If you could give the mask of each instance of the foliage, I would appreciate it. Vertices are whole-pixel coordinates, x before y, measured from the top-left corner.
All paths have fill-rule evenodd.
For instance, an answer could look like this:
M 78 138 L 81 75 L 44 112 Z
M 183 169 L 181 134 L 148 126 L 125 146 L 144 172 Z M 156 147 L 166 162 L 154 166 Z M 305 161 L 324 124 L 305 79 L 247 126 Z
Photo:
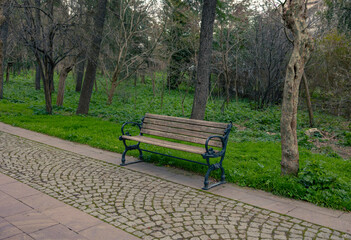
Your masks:
M 327 8 L 324 13 L 325 17 L 327 20 L 329 25 L 334 25 L 335 23 L 337 27 L 340 32 L 346 32 L 351 33 L 351 2 L 348 0 L 325 0 L 325 1 Z
M 350 184 L 339 180 L 336 175 L 332 174 L 323 167 L 316 159 L 312 161 L 307 163 L 305 167 L 299 173 L 299 182 L 304 185 L 306 189 L 306 193 L 303 197 L 303 199 L 308 201 L 315 202 L 319 203 L 320 205 L 324 206 L 326 202 L 330 199 L 341 204 L 345 202 L 344 210 L 351 208 L 351 193 L 350 195 L 351 186 Z
M 224 99 L 211 98 L 206 113 L 206 120 L 225 122 L 232 121 L 236 127 L 232 130 L 224 164 L 228 182 L 268 191 L 278 195 L 309 201 L 324 206 L 351 211 L 350 196 L 351 191 L 349 185 L 351 173 L 350 160 L 344 160 L 329 153 L 323 154 L 312 154 L 305 144 L 309 143 L 303 129 L 308 126 L 308 113 L 300 112 L 299 120 L 300 158 L 301 173 L 298 178 L 280 176 L 280 162 L 281 156 L 279 128 L 280 111 L 278 107 L 274 106 L 258 111 L 252 109 L 249 101 L 242 100 L 237 103 L 231 102 L 223 115 L 218 107 Z M 70 74 L 67 80 L 64 107 L 54 107 L 52 116 L 45 114 L 43 93 L 34 90 L 32 71 L 17 76 L 13 76 L 9 84 L 5 84 L 5 93 L 6 99 L 0 101 L 0 121 L 17 126 L 100 148 L 121 153 L 124 149 L 122 142 L 118 140 L 122 123 L 126 121 L 139 121 L 146 112 L 189 117 L 191 110 L 192 93 L 186 94 L 183 113 L 180 99 L 184 97 L 178 90 L 166 90 L 164 101 L 162 109 L 160 98 L 163 74 L 157 74 L 156 98 L 149 85 L 136 86 L 127 82 L 119 88 L 112 105 L 106 106 L 106 94 L 102 91 L 93 92 L 90 116 L 75 116 L 75 111 L 79 94 L 75 92 L 74 80 Z M 203 175 L 206 171 L 205 167 L 152 154 L 145 153 L 146 160 L 156 164 L 182 168 Z M 316 112 L 316 124 L 322 129 L 335 130 L 342 135 L 347 129 L 343 127 L 343 119 Z M 151 146 L 144 146 L 148 149 L 198 161 L 204 161 L 201 157 L 197 155 Z M 219 179 L 219 172 L 214 172 L 213 177 Z M 104 82 L 102 77 L 98 75 L 98 82 Z M 132 155 L 137 156 L 137 152 L 130 151 Z M 315 182 L 319 187 L 311 187 Z
M 350 58 L 351 50 L 351 38 L 344 33 L 340 33 L 334 29 L 325 34 L 324 36 L 316 41 L 316 46 L 306 71 L 308 79 L 310 79 L 310 88 L 312 91 L 312 101 L 320 107 L 336 115 L 342 115 L 348 118 L 351 118 L 351 98 L 350 94 L 351 88 L 350 82 L 351 72 Z
M 349 131 L 345 131 L 344 136 L 345 134 L 345 138 L 344 145 L 347 146 L 351 146 L 351 132 Z

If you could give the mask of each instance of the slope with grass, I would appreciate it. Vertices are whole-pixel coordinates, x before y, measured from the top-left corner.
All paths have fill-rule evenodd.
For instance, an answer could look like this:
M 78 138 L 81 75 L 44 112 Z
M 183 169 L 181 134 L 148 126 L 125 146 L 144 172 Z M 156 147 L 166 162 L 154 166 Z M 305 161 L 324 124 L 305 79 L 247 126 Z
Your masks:
M 304 134 L 308 121 L 306 112 L 300 110 L 298 132 L 300 148 L 300 173 L 298 177 L 280 177 L 280 161 L 281 157 L 279 127 L 280 111 L 278 106 L 273 106 L 259 111 L 252 109 L 249 101 L 232 102 L 223 113 L 219 110 L 223 99 L 210 98 L 206 113 L 206 120 L 225 122 L 231 121 L 237 126 L 231 134 L 224 165 L 227 176 L 227 181 L 240 185 L 264 190 L 279 195 L 309 201 L 319 205 L 347 211 L 351 211 L 351 159 L 343 159 L 330 149 L 322 154 L 316 154 L 311 151 L 312 146 L 311 139 Z M 135 87 L 129 83 L 122 84 L 116 92 L 116 96 L 112 105 L 106 105 L 106 94 L 102 90 L 94 92 L 91 102 L 89 116 L 75 116 L 75 112 L 80 94 L 75 92 L 74 82 L 71 76 L 67 79 L 64 106 L 60 108 L 54 107 L 54 115 L 46 115 L 43 92 L 34 90 L 33 73 L 29 72 L 13 77 L 9 84 L 5 84 L 4 99 L 0 101 L 0 121 L 17 126 L 65 139 L 120 153 L 125 149 L 122 142 L 118 140 L 122 123 L 126 121 L 138 121 L 146 112 L 184 117 L 190 117 L 193 94 L 189 91 L 175 90 L 171 91 L 166 88 L 162 94 L 162 75 L 159 74 L 155 96 L 150 85 L 139 85 Z M 319 129 L 343 136 L 351 130 L 344 119 L 316 112 L 316 122 Z M 146 154 L 146 159 L 156 164 L 173 166 L 204 174 L 206 169 L 201 166 L 160 156 Z M 202 161 L 198 155 L 159 148 L 155 146 L 146 146 L 147 148 L 159 151 L 164 153 Z M 100 76 L 98 80 L 102 83 L 106 81 Z M 104 89 L 101 83 L 98 89 Z M 318 135 L 311 138 L 318 140 Z M 218 178 L 219 174 L 212 176 Z M 346 141 L 342 139 L 340 144 Z

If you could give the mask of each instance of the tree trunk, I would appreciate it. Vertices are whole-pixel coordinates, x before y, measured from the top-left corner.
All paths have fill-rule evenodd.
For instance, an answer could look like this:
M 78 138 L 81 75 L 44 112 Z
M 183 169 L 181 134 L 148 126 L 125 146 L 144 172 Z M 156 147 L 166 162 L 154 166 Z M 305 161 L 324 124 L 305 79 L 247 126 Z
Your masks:
M 4 66 L 6 51 L 6 44 L 8 29 L 8 22 L 6 21 L 7 11 L 7 6 L 6 2 L 8 1 L 1 0 L 0 3 L 0 28 L 1 32 L 0 45 L 0 99 L 4 98 L 3 97 L 4 76 Z M 5 40 L 4 37 L 4 36 L 6 36 Z
M 40 64 L 41 71 L 40 71 L 42 76 L 40 77 L 43 79 L 44 93 L 45 98 L 46 110 L 47 114 L 52 114 L 52 99 L 50 87 L 50 81 L 52 81 L 54 73 L 54 67 L 49 64 L 44 58 L 43 62 L 42 63 L 38 57 L 37 56 L 37 60 Z
M 80 92 L 81 91 L 84 74 L 85 62 L 83 59 L 79 59 L 79 64 L 77 66 L 77 71 L 76 82 L 76 86 L 75 90 L 76 92 Z
M 3 59 L 4 61 L 3 52 L 3 44 L 1 38 L 0 41 L 0 99 L 3 99 L 3 89 L 4 81 L 3 81 L 4 79 L 3 74 L 4 76 L 3 71 L 4 73 L 3 68 Z M 1 19 L 2 15 L 0 15 L 0 17 Z M 1 24 L 1 20 L 0 19 L 0 24 Z
M 99 91 L 98 90 L 97 79 L 95 78 L 94 82 L 95 88 L 95 92 Z
M 72 70 L 73 66 L 72 64 L 71 66 L 65 67 L 63 67 L 60 73 L 59 82 L 57 98 L 56 105 L 58 106 L 62 106 L 63 104 L 64 95 L 65 83 L 67 77 L 69 72 Z
M 208 96 L 209 80 L 211 60 L 212 47 L 213 35 L 213 26 L 215 18 L 216 6 L 217 0 L 205 0 L 203 4 L 202 16 L 200 38 L 200 44 L 198 60 L 197 77 L 196 86 L 193 104 L 191 118 L 196 119 L 204 119 L 207 101 Z
M 306 101 L 309 114 L 309 122 L 311 129 L 314 125 L 314 121 L 313 112 L 311 101 L 309 89 L 307 79 L 305 73 L 303 75 L 303 81 L 305 89 L 306 95 Z
M 299 87 L 304 71 L 304 67 L 312 49 L 312 41 L 306 30 L 306 13 L 307 9 L 305 0 L 288 0 L 282 5 L 283 9 L 283 19 L 288 29 L 290 29 L 294 37 L 294 48 L 289 62 L 287 67 L 284 86 L 282 107 L 281 126 L 281 143 L 282 149 L 281 172 L 282 175 L 297 175 L 299 168 L 299 157 L 297 137 L 296 129 L 297 125 L 297 111 L 298 103 Z
M 235 62 L 236 66 L 236 74 L 234 82 L 235 93 L 235 97 L 237 104 L 238 102 L 238 47 L 236 50 L 236 54 L 235 58 L 236 64 Z
M 11 64 L 7 63 L 6 72 L 6 83 L 9 83 L 9 75 L 10 65 Z
M 37 8 L 35 11 L 35 30 L 36 34 L 41 35 L 41 26 L 40 8 L 40 4 L 41 6 L 40 0 L 35 0 L 35 7 Z M 40 84 L 41 80 L 42 72 L 41 74 L 42 69 L 40 67 L 39 63 L 37 63 L 36 66 L 35 87 L 36 90 L 40 90 L 41 88 Z
M 152 82 L 153 96 L 155 97 L 156 96 L 155 85 L 155 72 L 153 72 L 152 75 Z
M 98 3 L 97 10 L 94 16 L 94 34 L 92 38 L 92 42 L 88 54 L 88 62 L 82 89 L 76 114 L 88 114 L 90 101 L 95 80 L 96 75 L 97 63 L 100 51 L 100 45 L 102 40 L 102 36 L 105 18 L 106 14 L 106 10 L 107 0 L 99 0 Z
M 116 87 L 118 86 L 120 82 L 112 82 L 111 87 L 108 93 L 107 105 L 111 105 L 113 100 L 113 98 L 115 91 Z
M 41 78 L 41 69 L 39 65 L 40 64 L 36 64 L 36 68 L 35 83 L 35 88 L 36 90 L 40 90 L 41 88 L 40 84 Z

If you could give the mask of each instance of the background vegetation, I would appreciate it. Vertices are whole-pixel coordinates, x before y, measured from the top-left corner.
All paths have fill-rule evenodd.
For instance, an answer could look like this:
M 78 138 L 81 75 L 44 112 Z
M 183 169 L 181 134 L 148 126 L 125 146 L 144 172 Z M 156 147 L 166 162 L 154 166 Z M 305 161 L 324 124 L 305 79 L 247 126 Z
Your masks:
M 189 118 L 193 101 L 198 62 L 201 12 L 202 1 L 176 0 L 149 1 L 133 0 L 78 0 L 72 1 L 10 0 L 0 2 L 0 62 L 4 63 L 0 70 L 0 121 L 65 139 L 120 153 L 125 150 L 118 138 L 122 123 L 129 121 L 139 121 L 146 112 Z M 308 3 L 308 29 L 314 40 L 314 51 L 305 69 L 306 85 L 301 87 L 297 132 L 300 156 L 300 171 L 297 177 L 281 177 L 280 172 L 280 131 L 281 103 L 286 66 L 292 51 L 291 34 L 283 23 L 279 6 L 275 5 L 276 1 L 220 0 L 217 5 L 214 31 L 209 92 L 205 120 L 234 123 L 224 164 L 229 182 L 260 189 L 279 195 L 309 201 L 319 205 L 351 211 L 351 120 L 351 8 L 349 0 L 321 0 Z M 199 166 L 158 156 L 146 155 L 148 161 L 163 165 L 179 167 L 202 174 L 207 170 Z M 201 161 L 201 157 L 153 146 L 146 146 L 161 152 Z M 314 112 L 314 131 L 305 132 L 312 127 L 304 104 L 309 95 L 313 106 L 308 109 Z M 78 102 L 83 103 L 82 111 L 78 111 Z
M 271 192 L 278 195 L 309 201 L 319 205 L 349 211 L 351 210 L 351 187 L 350 180 L 351 170 L 350 159 L 343 159 L 333 150 L 329 147 L 321 148 L 317 154 L 312 141 L 324 142 L 324 138 L 318 134 L 308 137 L 304 132 L 308 128 L 308 114 L 302 108 L 299 112 L 298 134 L 300 149 L 300 163 L 301 169 L 298 177 L 280 177 L 280 161 L 281 157 L 279 127 L 280 111 L 278 106 L 271 106 L 261 110 L 256 110 L 254 102 L 246 100 L 232 101 L 223 113 L 219 107 L 224 98 L 211 97 L 206 113 L 206 120 L 225 122 L 233 121 L 236 126 L 230 136 L 230 140 L 224 164 L 228 181 L 243 186 L 251 187 Z M 164 74 L 156 74 L 156 91 L 154 96 L 151 80 L 146 76 L 144 85 L 139 78 L 136 86 L 131 82 L 124 82 L 116 93 L 113 104 L 106 106 L 106 95 L 102 89 L 94 92 L 89 116 L 76 116 L 75 111 L 79 94 L 75 90 L 75 82 L 71 74 L 67 80 L 64 107 L 54 107 L 54 115 L 46 114 L 42 93 L 34 90 L 33 85 L 34 71 L 29 71 L 11 76 L 11 80 L 6 86 L 5 90 L 6 98 L 0 101 L 0 121 L 65 139 L 116 152 L 122 153 L 124 149 L 122 142 L 118 140 L 121 125 L 126 121 L 140 121 L 141 117 L 147 112 L 184 117 L 189 117 L 191 112 L 192 91 L 162 89 Z M 344 118 L 332 116 L 321 112 L 315 112 L 316 125 L 324 132 L 328 131 L 338 136 L 340 146 L 348 145 L 350 128 L 349 124 Z M 179 167 L 202 174 L 207 170 L 201 166 L 156 155 L 145 154 L 147 161 L 162 165 Z M 200 156 L 146 145 L 146 148 L 195 160 L 202 161 Z M 104 81 L 104 76 L 98 75 L 99 83 Z M 214 173 L 213 178 L 220 177 Z M 164 97 L 161 103 L 162 93 Z

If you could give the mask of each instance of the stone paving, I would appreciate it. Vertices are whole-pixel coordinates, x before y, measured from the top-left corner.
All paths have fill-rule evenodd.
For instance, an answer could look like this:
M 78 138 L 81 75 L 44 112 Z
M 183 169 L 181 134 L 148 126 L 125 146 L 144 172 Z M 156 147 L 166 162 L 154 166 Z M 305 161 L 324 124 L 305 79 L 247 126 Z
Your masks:
M 144 239 L 307 239 L 351 239 L 351 235 L 267 210 L 259 208 L 237 201 L 218 196 L 131 170 L 42 144 L 2 132 L 0 132 L 0 171 L 5 174 L 22 182 L 80 210 L 98 218 L 129 233 Z

